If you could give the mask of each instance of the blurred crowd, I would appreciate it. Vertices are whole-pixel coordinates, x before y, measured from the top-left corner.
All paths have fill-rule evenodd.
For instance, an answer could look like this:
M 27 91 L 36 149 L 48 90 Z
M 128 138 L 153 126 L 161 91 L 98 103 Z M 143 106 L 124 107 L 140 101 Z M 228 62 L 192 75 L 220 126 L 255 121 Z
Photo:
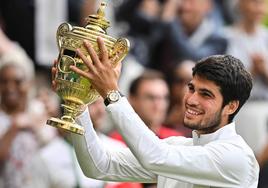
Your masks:
M 254 151 L 261 168 L 259 184 L 259 188 L 268 188 L 268 182 L 268 39 L 268 0 L 107 0 L 106 17 L 111 23 L 111 27 L 107 29 L 108 34 L 116 38 L 125 37 L 130 40 L 131 46 L 129 54 L 123 61 L 122 72 L 120 82 L 120 89 L 128 98 L 134 109 L 152 131 L 160 138 L 165 138 L 171 136 L 180 136 L 191 137 L 191 131 L 183 126 L 183 97 L 187 84 L 191 79 L 192 68 L 198 60 L 211 55 L 220 54 L 230 54 L 240 59 L 251 73 L 254 81 L 253 88 L 249 102 L 241 109 L 236 120 L 236 129 Z M 61 113 L 59 97 L 51 90 L 51 75 L 50 71 L 53 61 L 58 55 L 56 40 L 56 29 L 64 21 L 77 26 L 85 26 L 85 18 L 91 14 L 95 14 L 101 0 L 0 0 L 0 188 L 29 188 L 33 187 L 58 188 L 152 188 L 157 186 L 152 184 L 103 182 L 85 177 L 79 166 L 73 149 L 66 132 L 54 128 L 46 125 L 46 120 L 51 117 L 59 117 Z M 94 125 L 106 147 L 126 147 L 123 139 L 114 129 L 112 124 L 106 116 L 103 100 L 99 99 L 89 107 Z

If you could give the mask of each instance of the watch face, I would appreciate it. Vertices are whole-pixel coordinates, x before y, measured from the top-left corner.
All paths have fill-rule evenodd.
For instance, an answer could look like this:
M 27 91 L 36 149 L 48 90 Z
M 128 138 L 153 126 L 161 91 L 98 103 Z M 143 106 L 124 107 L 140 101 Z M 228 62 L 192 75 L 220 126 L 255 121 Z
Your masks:
M 112 102 L 115 102 L 119 100 L 119 94 L 116 92 L 111 92 L 109 96 L 109 100 Z

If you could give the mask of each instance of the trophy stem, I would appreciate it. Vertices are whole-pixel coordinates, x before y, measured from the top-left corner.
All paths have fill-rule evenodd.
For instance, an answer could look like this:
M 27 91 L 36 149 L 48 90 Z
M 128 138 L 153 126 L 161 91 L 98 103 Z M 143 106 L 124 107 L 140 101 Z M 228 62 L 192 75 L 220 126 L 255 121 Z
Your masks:
M 74 123 L 75 122 L 74 118 L 80 113 L 81 113 L 80 107 L 81 109 L 81 104 L 77 104 L 73 102 L 64 102 L 66 103 L 61 105 L 64 109 L 63 115 L 61 119 L 67 121 Z
M 81 112 L 80 108 L 81 104 L 77 104 L 72 102 L 67 102 L 64 104 L 62 104 L 63 109 L 64 107 L 64 112 L 62 117 L 60 119 L 56 118 L 53 118 L 53 117 L 48 120 L 47 119 L 47 124 L 55 127 L 60 128 L 69 132 L 75 133 L 77 134 L 84 135 L 84 129 L 82 126 L 75 123 L 75 117 Z

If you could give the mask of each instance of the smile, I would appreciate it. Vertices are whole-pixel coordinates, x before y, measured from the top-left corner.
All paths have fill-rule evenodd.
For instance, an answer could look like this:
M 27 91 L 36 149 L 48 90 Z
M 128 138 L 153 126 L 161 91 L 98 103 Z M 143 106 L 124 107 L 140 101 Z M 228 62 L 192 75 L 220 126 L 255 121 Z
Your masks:
M 188 108 L 186 111 L 186 114 L 193 115 L 195 115 L 196 116 L 201 114 L 201 112 L 191 109 Z

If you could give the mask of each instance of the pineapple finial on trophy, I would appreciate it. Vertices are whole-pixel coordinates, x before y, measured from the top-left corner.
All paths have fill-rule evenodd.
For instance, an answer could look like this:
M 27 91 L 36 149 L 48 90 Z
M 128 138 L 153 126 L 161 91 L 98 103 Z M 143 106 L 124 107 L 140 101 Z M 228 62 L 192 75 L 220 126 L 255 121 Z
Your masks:
M 101 17 L 105 17 L 105 14 L 104 9 L 106 8 L 107 4 L 105 2 L 101 2 L 100 8 L 98 9 L 97 14 Z
M 106 30 L 109 26 L 110 28 L 110 23 L 105 17 L 105 11 L 104 11 L 107 5 L 105 2 L 102 2 L 98 10 L 97 9 L 97 14 L 91 15 L 89 15 L 86 19 L 86 28 L 88 29 L 95 30 L 99 32 L 107 34 Z

